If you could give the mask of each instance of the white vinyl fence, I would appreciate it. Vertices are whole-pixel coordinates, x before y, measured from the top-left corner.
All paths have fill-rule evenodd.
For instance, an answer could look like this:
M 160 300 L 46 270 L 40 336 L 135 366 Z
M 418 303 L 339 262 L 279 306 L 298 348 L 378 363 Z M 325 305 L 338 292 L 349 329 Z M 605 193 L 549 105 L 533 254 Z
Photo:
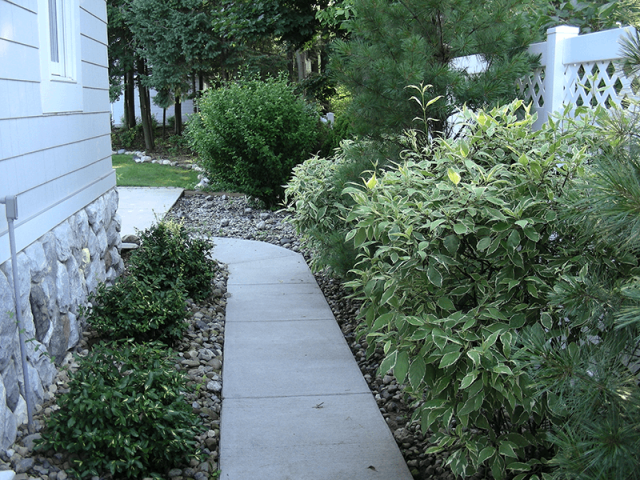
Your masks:
M 520 86 L 522 97 L 527 104 L 531 102 L 538 117 L 533 129 L 538 129 L 548 118 L 550 113 L 563 110 L 566 105 L 580 106 L 585 105 L 595 106 L 600 105 L 608 107 L 612 103 L 619 105 L 624 98 L 640 99 L 640 82 L 637 86 L 632 79 L 625 76 L 620 65 L 621 55 L 621 47 L 620 40 L 628 34 L 635 34 L 635 28 L 631 27 L 614 29 L 590 34 L 579 35 L 579 28 L 570 26 L 557 26 L 547 30 L 547 41 L 530 45 L 529 52 L 540 56 L 540 67 L 528 78 L 521 81 Z M 484 60 L 476 54 L 453 59 L 453 67 L 472 73 L 482 72 L 486 67 Z M 459 119 L 454 115 L 453 123 Z
M 522 82 L 521 87 L 524 101 L 533 103 L 534 110 L 538 112 L 538 119 L 533 128 L 538 128 L 547 120 L 550 113 L 561 110 L 568 104 L 576 106 L 589 105 L 594 106 L 599 105 L 608 106 L 612 103 L 619 105 L 624 98 L 638 98 L 639 88 L 632 82 L 633 78 L 626 77 L 619 62 L 621 58 L 621 47 L 620 40 L 628 34 L 636 33 L 632 26 L 583 35 L 579 35 L 579 27 L 560 26 L 551 28 L 547 32 L 547 41 L 530 45 L 529 53 L 541 55 L 540 61 L 541 65 L 531 77 Z

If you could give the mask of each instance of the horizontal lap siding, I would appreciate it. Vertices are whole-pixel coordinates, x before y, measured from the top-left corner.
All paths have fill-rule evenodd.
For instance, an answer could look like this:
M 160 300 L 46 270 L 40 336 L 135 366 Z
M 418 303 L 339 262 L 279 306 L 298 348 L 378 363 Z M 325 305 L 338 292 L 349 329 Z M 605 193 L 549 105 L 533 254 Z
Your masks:
M 24 9 L 32 12 L 35 13 L 37 12 L 37 0 L 7 0 L 6 3 L 12 4 L 16 6 L 18 6 Z
M 87 138 L 93 138 L 110 133 L 104 129 L 108 126 L 108 115 L 82 113 L 84 114 L 51 115 L 32 118 L 21 118 L 8 121 L 9 129 L 0 129 L 0 142 L 3 146 L 3 157 L 7 159 L 60 146 L 68 145 L 79 142 Z M 6 141 L 11 148 L 4 145 Z
M 2 128 L 2 120 L 7 119 L 14 119 L 22 117 L 33 117 L 41 114 L 40 99 L 40 88 L 39 83 L 0 79 L 0 129 Z M 1 141 L 0 141 L 0 152 L 2 152 Z M 2 134 L 0 130 L 0 139 Z
M 97 0 L 82 0 L 80 13 L 82 45 L 84 47 L 82 51 L 83 103 L 85 112 L 110 112 L 107 47 L 106 2 Z M 106 128 L 111 128 L 109 120 Z
M 108 92 L 109 88 L 108 69 L 107 67 L 83 61 L 82 64 L 82 69 L 83 87 L 86 88 L 106 90 Z
M 108 63 L 107 49 L 105 45 L 90 37 L 81 34 L 81 42 L 82 58 L 84 62 L 103 66 L 107 69 Z
M 106 16 L 106 6 L 104 11 L 105 15 L 104 20 L 98 17 L 92 12 L 90 12 L 81 7 L 80 10 L 80 31 L 81 35 L 91 38 L 107 46 L 108 44 Z
M 20 25 L 27 25 L 36 21 L 36 15 L 35 11 L 30 10 L 13 3 L 5 2 L 0 2 L 0 38 L 25 45 L 38 48 L 38 33 L 37 29 L 29 29 L 19 28 Z
M 29 46 L 0 38 L 0 79 L 7 79 L 31 82 L 40 82 L 39 61 L 39 51 L 36 47 Z
M 69 217 L 115 186 L 115 173 L 111 164 L 110 124 L 108 91 L 106 9 L 105 0 L 80 0 L 80 43 L 78 50 L 80 55 L 83 98 L 83 112 L 43 115 L 40 94 L 40 70 L 37 28 L 37 0 L 0 0 L 0 197 L 7 195 L 18 195 L 19 216 L 16 225 L 17 250 L 21 250 Z M 0 205 L 0 264 L 9 259 L 9 247 L 4 207 Z M 11 27 L 7 26 L 6 18 L 11 18 Z

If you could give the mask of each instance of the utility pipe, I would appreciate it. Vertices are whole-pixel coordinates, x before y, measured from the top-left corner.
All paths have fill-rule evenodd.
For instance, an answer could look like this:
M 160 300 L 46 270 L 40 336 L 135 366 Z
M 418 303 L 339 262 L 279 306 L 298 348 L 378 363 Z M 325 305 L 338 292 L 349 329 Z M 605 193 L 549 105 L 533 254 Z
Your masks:
M 8 224 L 12 266 L 15 300 L 16 313 L 19 335 L 24 384 L 28 418 L 28 428 L 30 433 L 33 433 L 33 420 L 32 415 L 33 409 L 33 405 L 31 396 L 24 335 L 25 330 L 22 319 L 22 314 L 20 306 L 19 280 L 18 276 L 17 257 L 15 243 L 14 221 L 18 216 L 17 196 L 6 196 L 4 199 L 0 198 L 0 203 L 6 205 L 6 216 Z

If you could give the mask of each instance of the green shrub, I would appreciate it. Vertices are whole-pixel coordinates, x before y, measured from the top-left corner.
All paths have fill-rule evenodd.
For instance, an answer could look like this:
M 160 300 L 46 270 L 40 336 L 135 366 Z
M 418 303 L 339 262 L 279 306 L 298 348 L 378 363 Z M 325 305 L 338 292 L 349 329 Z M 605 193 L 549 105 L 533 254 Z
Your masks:
M 548 410 L 544 402 L 536 402 L 527 368 L 513 356 L 521 346 L 520 331 L 527 326 L 549 323 L 550 315 L 546 296 L 554 286 L 557 267 L 565 261 L 567 247 L 563 224 L 559 220 L 560 200 L 584 165 L 586 147 L 593 140 L 593 129 L 587 120 L 553 122 L 532 133 L 533 116 L 521 117 L 522 101 L 486 112 L 461 112 L 470 125 L 468 135 L 458 140 L 439 139 L 433 146 L 420 147 L 415 134 L 406 137 L 412 148 L 404 152 L 396 167 L 365 181 L 366 188 L 347 189 L 356 204 L 346 220 L 354 225 L 347 237 L 359 251 L 359 265 L 354 269 L 355 279 L 348 283 L 364 301 L 362 315 L 370 352 L 380 346 L 386 356 L 379 369 L 382 374 L 392 369 L 398 380 L 416 400 L 416 412 L 424 431 L 431 429 L 436 446 L 426 452 L 448 451 L 447 463 L 457 475 L 471 475 L 485 464 L 497 480 L 511 471 L 520 479 L 545 470 L 541 460 L 552 455 L 544 427 Z
M 165 477 L 169 469 L 187 463 L 196 452 L 195 436 L 202 432 L 198 418 L 192 412 L 191 406 L 185 401 L 182 393 L 186 388 L 185 377 L 173 367 L 175 361 L 163 345 L 155 343 L 140 345 L 127 341 L 110 344 L 102 343 L 96 346 L 88 356 L 79 360 L 80 366 L 71 376 L 68 392 L 60 395 L 58 399 L 59 410 L 53 412 L 47 420 L 39 449 L 50 449 L 71 455 L 70 460 L 77 475 L 82 478 L 110 473 L 117 478 Z
M 550 463 L 556 468 L 556 477 L 583 480 L 636 478 L 640 468 L 640 388 L 635 374 L 640 337 L 640 266 L 637 261 L 640 250 L 640 167 L 638 137 L 639 115 L 613 109 L 601 118 L 599 150 L 586 168 L 586 174 L 575 183 L 562 218 L 573 231 L 571 236 L 565 235 L 568 250 L 562 253 L 566 261 L 556 269 L 557 281 L 548 296 L 549 314 L 543 328 L 535 325 L 523 331 L 523 346 L 518 356 L 533 379 L 538 401 L 547 403 L 551 410 L 550 439 L 557 451 Z
M 284 185 L 289 178 L 293 167 L 308 158 L 315 145 L 317 134 L 318 115 L 313 107 L 294 94 L 292 86 L 282 76 L 277 79 L 257 80 L 241 80 L 230 83 L 223 88 L 207 91 L 199 102 L 199 113 L 193 116 L 186 133 L 192 148 L 198 153 L 201 162 L 212 182 L 222 187 L 231 188 L 258 198 L 270 206 L 277 204 L 283 197 Z
M 167 288 L 163 277 L 153 278 L 141 278 L 135 275 L 129 275 L 117 279 L 113 286 L 109 287 L 102 283 L 88 298 L 92 305 L 91 309 L 83 311 L 88 323 L 102 336 L 112 339 L 134 338 L 137 342 L 159 340 L 170 343 L 181 338 L 184 331 L 187 327 L 186 316 L 186 301 L 184 285 L 179 278 L 172 281 L 173 288 Z
M 133 147 L 137 139 L 142 136 L 142 124 L 138 122 L 134 128 L 123 128 L 118 134 L 118 138 L 120 145 L 124 148 L 129 148 Z
M 311 266 L 316 271 L 328 267 L 336 276 L 345 277 L 355 264 L 356 252 L 351 242 L 345 242 L 345 236 L 352 226 L 343 221 L 354 201 L 347 195 L 343 194 L 343 189 L 351 183 L 361 184 L 366 172 L 379 171 L 386 165 L 388 156 L 394 153 L 395 145 L 389 146 L 366 140 L 342 142 L 339 150 L 332 158 L 321 158 L 316 156 L 295 167 L 293 171 L 293 175 L 285 191 L 289 210 L 292 214 L 292 222 L 301 238 L 304 246 L 312 251 Z
M 118 278 L 112 288 L 102 285 L 88 297 L 93 306 L 86 312 L 87 320 L 100 334 L 112 339 L 133 338 L 139 341 L 160 340 L 170 343 L 180 338 L 186 327 L 186 300 L 187 296 L 197 301 L 207 297 L 211 291 L 211 280 L 215 275 L 215 262 L 206 256 L 212 247 L 211 241 L 191 237 L 180 223 L 172 221 L 162 221 L 139 233 L 142 245 L 130 256 L 128 276 Z
M 215 262 L 207 258 L 207 254 L 213 247 L 212 243 L 205 239 L 191 237 L 181 223 L 169 220 L 154 224 L 148 229 L 139 233 L 142 246 L 132 254 L 129 262 L 131 274 L 143 279 L 154 279 L 153 283 L 157 282 L 161 289 L 176 289 L 176 282 L 180 281 L 188 296 L 197 301 L 204 299 L 211 293 L 211 280 L 215 275 Z

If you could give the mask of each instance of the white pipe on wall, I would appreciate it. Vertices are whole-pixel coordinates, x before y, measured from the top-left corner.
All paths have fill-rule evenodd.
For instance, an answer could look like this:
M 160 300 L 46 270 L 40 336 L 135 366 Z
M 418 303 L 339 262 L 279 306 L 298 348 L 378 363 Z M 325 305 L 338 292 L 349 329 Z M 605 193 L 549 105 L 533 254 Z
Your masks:
M 0 198 L 0 204 L 5 204 L 6 208 L 6 216 L 8 224 L 12 266 L 15 299 L 16 315 L 18 327 L 21 356 L 25 389 L 25 398 L 27 406 L 28 422 L 29 433 L 33 433 L 33 420 L 32 418 L 33 406 L 30 389 L 29 376 L 26 354 L 26 348 L 24 338 L 25 331 L 22 319 L 22 314 L 20 306 L 19 279 L 18 275 L 17 258 L 15 243 L 14 221 L 18 216 L 17 196 L 6 196 L 4 199 Z

